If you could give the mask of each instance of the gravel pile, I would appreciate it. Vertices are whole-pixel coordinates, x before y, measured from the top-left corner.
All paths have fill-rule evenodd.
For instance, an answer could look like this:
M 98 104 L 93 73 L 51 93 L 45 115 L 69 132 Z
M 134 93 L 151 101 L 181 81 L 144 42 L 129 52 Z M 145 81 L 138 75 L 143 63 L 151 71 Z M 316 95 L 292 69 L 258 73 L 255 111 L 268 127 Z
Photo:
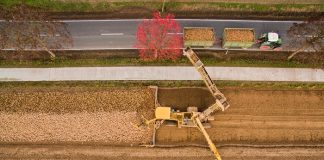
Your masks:
M 189 29 L 185 29 L 184 36 L 184 40 L 187 41 L 214 41 L 215 39 L 214 33 L 212 29 L 208 28 L 187 28 Z
M 154 93 L 151 89 L 145 88 L 118 89 L 116 88 L 96 89 L 88 88 L 35 88 L 21 89 L 1 89 L 0 94 L 0 143 L 27 143 L 31 142 L 48 143 L 67 143 L 71 142 L 115 144 L 122 145 L 149 143 L 152 131 L 146 128 L 138 128 L 134 126 L 140 123 L 142 114 L 149 119 L 154 117 Z
M 114 88 L 102 89 L 80 88 L 59 88 L 51 89 L 42 88 L 38 89 L 6 89 L 0 91 L 0 112 L 24 112 L 33 113 L 37 112 L 46 113 L 71 113 L 88 111 L 86 112 L 99 112 L 122 111 L 131 112 L 136 111 L 141 113 L 154 111 L 154 95 L 151 89 L 145 88 L 118 89 Z
M 94 143 L 126 145 L 131 145 L 146 144 L 150 142 L 151 138 L 151 131 L 147 129 L 138 128 L 132 125 L 137 124 L 139 120 L 139 116 L 134 112 L 102 112 L 90 113 L 82 112 L 84 113 L 62 114 L 32 113 L 19 114 L 17 113 L 12 114 L 0 113 L 0 141 L 3 143 L 65 143 L 73 142 L 88 143 Z

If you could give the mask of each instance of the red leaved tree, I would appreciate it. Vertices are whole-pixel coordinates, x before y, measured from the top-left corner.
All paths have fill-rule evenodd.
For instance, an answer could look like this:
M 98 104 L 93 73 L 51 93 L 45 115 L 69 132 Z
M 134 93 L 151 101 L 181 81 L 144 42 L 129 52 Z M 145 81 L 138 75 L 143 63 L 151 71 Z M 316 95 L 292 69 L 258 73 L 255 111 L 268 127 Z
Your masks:
M 179 33 L 181 29 L 180 25 L 174 20 L 174 15 L 168 13 L 166 16 L 162 17 L 159 12 L 154 12 L 152 19 L 145 20 L 139 24 L 136 35 L 137 41 L 134 47 L 138 48 L 140 54 L 140 58 L 144 60 L 170 59 L 172 60 L 176 59 L 181 56 L 182 53 L 180 49 L 182 48 L 182 39 Z

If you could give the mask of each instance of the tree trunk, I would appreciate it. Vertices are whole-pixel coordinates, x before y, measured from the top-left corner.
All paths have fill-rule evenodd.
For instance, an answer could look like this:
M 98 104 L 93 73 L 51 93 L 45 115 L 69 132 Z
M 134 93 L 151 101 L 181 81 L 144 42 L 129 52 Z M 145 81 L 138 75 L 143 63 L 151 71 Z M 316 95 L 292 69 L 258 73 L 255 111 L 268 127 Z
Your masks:
M 290 55 L 289 56 L 287 60 L 290 60 L 296 55 L 300 52 L 305 50 L 306 49 L 310 46 L 309 44 L 305 44 L 304 46 L 298 49 L 298 50 L 294 52 Z
M 158 50 L 156 48 L 154 51 L 154 59 L 156 60 L 158 57 Z
M 56 56 L 54 53 L 45 47 L 44 48 L 50 55 L 52 61 L 55 60 Z
M 162 12 L 163 13 L 164 12 L 165 4 L 165 0 L 163 0 L 162 9 L 161 13 Z
M 50 58 L 53 62 L 55 60 L 56 56 L 53 52 L 48 49 L 44 43 L 44 42 L 39 39 L 38 40 L 40 44 L 41 44 L 42 48 L 50 54 Z

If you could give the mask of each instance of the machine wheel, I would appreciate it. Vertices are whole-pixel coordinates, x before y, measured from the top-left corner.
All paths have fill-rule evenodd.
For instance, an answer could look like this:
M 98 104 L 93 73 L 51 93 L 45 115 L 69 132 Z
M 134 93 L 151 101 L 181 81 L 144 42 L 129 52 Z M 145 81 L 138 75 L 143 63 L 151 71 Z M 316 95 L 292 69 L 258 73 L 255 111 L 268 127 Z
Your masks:
M 187 112 L 198 112 L 198 108 L 196 107 L 187 107 Z
M 260 50 L 270 50 L 272 48 L 269 46 L 260 46 Z

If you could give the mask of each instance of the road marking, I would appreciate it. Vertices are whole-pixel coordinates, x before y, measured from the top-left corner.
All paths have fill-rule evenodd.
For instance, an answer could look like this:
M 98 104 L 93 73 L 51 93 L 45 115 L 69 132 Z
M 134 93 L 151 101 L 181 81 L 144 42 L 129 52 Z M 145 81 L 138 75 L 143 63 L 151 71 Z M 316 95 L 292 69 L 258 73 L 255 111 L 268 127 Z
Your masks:
M 169 34 L 184 34 L 182 33 L 166 33 Z
M 62 51 L 66 51 L 64 50 L 70 51 L 74 51 L 91 50 L 136 50 L 139 48 L 131 47 L 125 47 L 105 48 L 95 47 L 97 48 L 63 48 L 53 49 L 51 50 Z M 214 47 L 210 47 L 212 48 L 191 48 L 194 49 L 200 50 L 223 51 L 242 51 L 242 49 L 226 49 Z M 251 48 L 250 49 L 246 49 L 243 51 L 261 51 L 257 48 Z M 44 49 L 23 49 L 26 51 L 41 51 Z M 5 49 L 0 49 L 0 50 L 11 51 L 15 51 L 16 49 L 11 48 L 7 48 Z M 305 50 L 305 52 L 313 53 L 316 51 L 312 50 Z M 274 52 L 271 50 L 263 50 L 260 52 Z M 282 51 L 297 51 L 293 49 L 292 50 L 286 49 L 285 49 Z M 181 49 L 186 49 L 184 48 L 178 48 Z
M 123 35 L 124 35 L 124 33 L 102 33 L 99 35 L 104 36 L 109 36 L 120 35 L 118 36 Z
M 41 37 L 47 37 L 49 35 L 45 34 L 40 34 Z M 59 37 L 61 35 L 59 34 L 55 34 L 56 37 Z
M 287 21 L 269 20 L 245 20 L 227 19 L 174 19 L 177 21 L 210 21 L 231 22 L 275 22 L 292 23 L 301 23 L 304 21 Z M 97 20 L 86 19 L 82 20 L 60 20 L 60 22 L 111 22 L 109 21 L 116 22 L 124 22 L 131 21 L 135 22 L 139 21 L 148 20 L 150 19 L 120 19 L 100 20 L 101 19 Z M 0 22 L 5 22 L 5 20 L 0 20 Z
M 318 35 L 297 35 L 297 37 L 301 37 L 312 38 L 318 37 Z
M 226 19 L 174 19 L 177 21 L 210 21 L 231 22 L 272 22 L 295 23 L 300 23 L 304 21 L 287 21 L 269 20 L 244 20 Z M 105 20 L 95 20 L 85 19 L 83 20 L 62 20 L 62 22 L 111 22 L 126 22 L 133 21 L 138 22 L 145 20 L 150 20 L 148 19 L 119 19 L 113 20 L 115 19 Z

